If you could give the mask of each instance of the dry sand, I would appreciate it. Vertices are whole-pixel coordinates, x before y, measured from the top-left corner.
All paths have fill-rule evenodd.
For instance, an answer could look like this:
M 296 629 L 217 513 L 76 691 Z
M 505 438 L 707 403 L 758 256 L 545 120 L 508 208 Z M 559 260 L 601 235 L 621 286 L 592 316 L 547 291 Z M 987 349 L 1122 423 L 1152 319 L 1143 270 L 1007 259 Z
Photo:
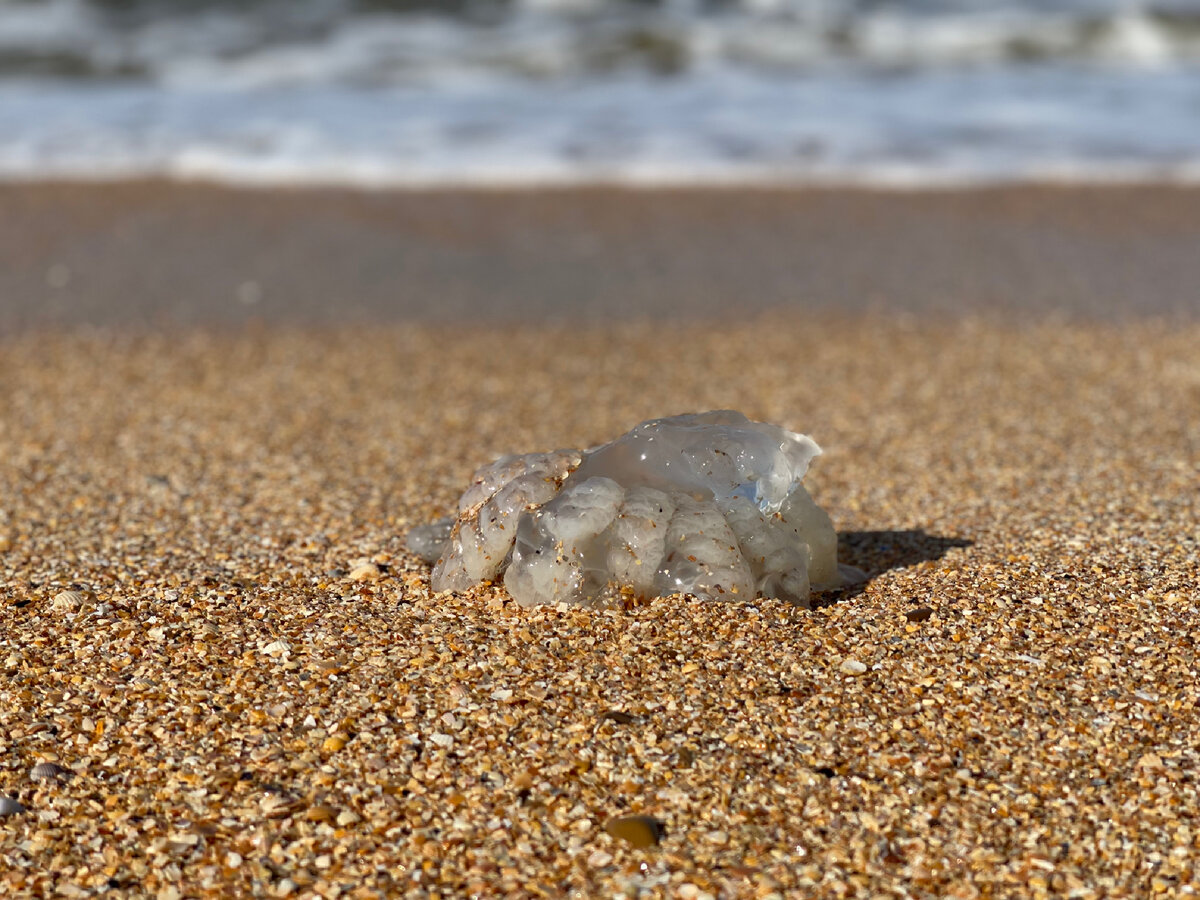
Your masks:
M 154 336 L 22 334 L 0 344 L 0 792 L 27 808 L 0 819 L 0 895 L 20 896 L 625 897 L 1107 897 L 1194 893 L 1200 833 L 1200 689 L 1196 677 L 1200 558 L 1200 325 L 903 321 L 884 317 L 800 318 L 793 312 L 728 326 L 463 329 L 437 326 Z M 722 406 L 813 434 L 826 449 L 807 481 L 842 533 L 842 557 L 872 575 L 867 585 L 806 612 L 771 601 L 713 605 L 672 597 L 626 612 L 515 608 L 498 587 L 431 597 L 427 569 L 401 549 L 406 528 L 447 512 L 474 466 L 500 453 L 599 443 L 649 416 Z M 643 849 L 605 831 L 614 816 L 650 815 L 666 827 L 660 843 Z M 33 781 L 32 767 L 50 760 L 66 771 Z

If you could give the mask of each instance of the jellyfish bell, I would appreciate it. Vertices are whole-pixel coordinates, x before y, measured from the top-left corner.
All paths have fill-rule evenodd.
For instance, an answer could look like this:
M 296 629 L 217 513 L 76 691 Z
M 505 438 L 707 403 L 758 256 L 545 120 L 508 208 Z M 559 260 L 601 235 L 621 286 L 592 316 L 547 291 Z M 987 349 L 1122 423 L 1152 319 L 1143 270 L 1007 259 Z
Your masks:
M 808 606 L 812 592 L 838 588 L 862 575 L 837 563 L 837 537 L 828 515 L 816 505 L 801 483 L 809 464 L 822 451 L 811 438 L 725 410 L 649 420 L 609 443 L 584 451 L 565 450 L 503 458 L 478 470 L 461 499 L 457 517 L 412 530 L 406 540 L 410 549 L 435 564 L 430 586 L 436 591 L 463 590 L 477 583 L 501 578 L 510 594 L 522 605 L 562 603 L 601 606 L 678 593 L 714 600 L 773 597 Z

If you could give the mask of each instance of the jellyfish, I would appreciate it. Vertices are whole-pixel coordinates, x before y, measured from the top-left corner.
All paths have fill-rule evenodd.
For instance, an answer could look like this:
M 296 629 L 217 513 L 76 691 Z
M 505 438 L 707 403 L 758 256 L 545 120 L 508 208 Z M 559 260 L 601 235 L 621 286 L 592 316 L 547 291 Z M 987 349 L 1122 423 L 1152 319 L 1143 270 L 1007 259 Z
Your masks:
M 503 457 L 477 470 L 453 517 L 414 529 L 407 536 L 407 548 L 434 565 L 430 583 L 434 591 L 461 591 L 481 582 L 502 582 L 520 605 L 565 604 L 600 607 L 626 606 L 655 597 L 681 593 L 712 601 L 775 598 L 808 607 L 813 593 L 840 588 L 863 577 L 861 572 L 837 562 L 837 537 L 829 516 L 813 500 L 801 482 L 811 462 L 822 451 L 811 437 L 752 420 L 735 411 L 723 410 L 648 420 L 609 443 L 586 450 L 567 450 Z

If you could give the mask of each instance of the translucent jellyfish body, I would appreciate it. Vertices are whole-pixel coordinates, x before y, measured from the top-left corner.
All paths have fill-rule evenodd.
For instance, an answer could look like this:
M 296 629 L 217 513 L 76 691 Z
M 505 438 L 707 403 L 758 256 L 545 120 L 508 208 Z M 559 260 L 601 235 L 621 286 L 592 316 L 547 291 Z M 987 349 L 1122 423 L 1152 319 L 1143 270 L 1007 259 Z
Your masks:
M 408 537 L 408 548 L 436 564 L 430 581 L 434 591 L 459 590 L 501 577 L 509 593 L 523 605 L 558 603 L 606 606 L 681 592 L 713 600 L 774 597 L 807 606 L 812 591 L 836 588 L 857 577 L 855 571 L 837 564 L 837 538 L 828 515 L 815 504 L 801 482 L 812 459 L 822 451 L 812 439 L 726 410 L 646 421 L 610 443 L 585 451 L 566 450 L 502 458 L 478 470 L 459 502 L 457 517 L 413 530 Z

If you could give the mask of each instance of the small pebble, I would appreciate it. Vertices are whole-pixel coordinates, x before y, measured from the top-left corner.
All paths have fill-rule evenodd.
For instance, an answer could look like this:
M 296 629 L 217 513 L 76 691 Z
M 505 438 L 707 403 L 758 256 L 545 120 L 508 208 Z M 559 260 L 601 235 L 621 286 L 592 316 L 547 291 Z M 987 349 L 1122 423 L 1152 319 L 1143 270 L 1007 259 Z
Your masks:
M 933 614 L 934 610 L 929 607 L 920 607 L 906 611 L 904 615 L 909 622 L 917 623 L 927 621 Z
M 847 658 L 840 664 L 839 668 L 842 673 L 853 676 L 860 675 L 868 671 L 868 666 L 857 659 L 851 658 Z
M 0 797 L 0 816 L 7 816 L 22 813 L 27 811 L 25 807 L 14 799 L 7 797 Z
M 1164 768 L 1162 760 L 1160 756 L 1153 752 L 1147 752 L 1140 757 L 1138 761 L 1138 767 L 1148 771 L 1159 771 Z
M 378 581 L 382 577 L 383 573 L 379 566 L 374 563 L 367 562 L 356 566 L 351 570 L 349 575 L 350 579 L 357 582 L 372 581 Z
M 609 820 L 604 827 L 609 835 L 625 842 L 638 849 L 643 849 L 657 845 L 665 834 L 664 824 L 653 817 L 644 815 L 630 815 Z
M 610 864 L 613 860 L 613 855 L 603 850 L 597 849 L 590 854 L 587 859 L 588 865 L 595 868 L 602 868 Z

